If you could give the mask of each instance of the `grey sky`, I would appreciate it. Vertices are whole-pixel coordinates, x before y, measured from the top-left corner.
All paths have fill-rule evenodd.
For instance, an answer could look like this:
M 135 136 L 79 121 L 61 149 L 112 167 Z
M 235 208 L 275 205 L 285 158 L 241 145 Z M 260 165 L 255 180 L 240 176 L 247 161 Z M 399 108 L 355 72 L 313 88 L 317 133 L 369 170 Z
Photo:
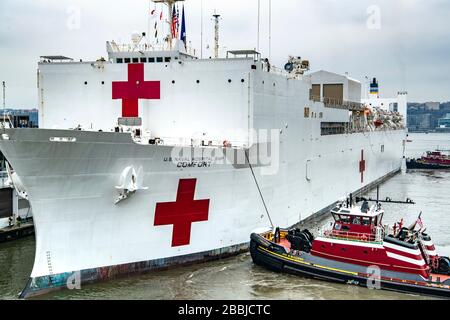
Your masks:
M 408 90 L 411 101 L 450 101 L 450 0 L 326 0 L 272 0 L 272 60 L 275 65 L 283 67 L 288 55 L 299 55 L 310 60 L 313 71 L 323 69 L 340 73 L 348 72 L 353 77 L 364 81 L 365 76 L 376 77 L 380 80 L 382 97 L 390 97 L 400 90 Z M 87 60 L 106 56 L 105 41 L 113 39 L 127 43 L 133 31 L 148 31 L 149 0 L 0 0 L 0 80 L 7 80 L 7 107 L 30 108 L 37 106 L 36 74 L 37 63 L 39 55 L 62 54 L 73 58 Z M 221 50 L 256 48 L 257 39 L 257 0 L 204 0 L 204 56 L 210 56 L 213 52 L 205 46 L 213 44 L 213 24 L 211 16 L 215 9 L 222 15 L 221 26 Z M 186 9 L 188 37 L 194 47 L 200 48 L 200 0 L 186 0 Z M 268 55 L 268 0 L 261 0 L 262 9 L 261 24 L 261 50 L 264 56 Z M 380 8 L 380 21 L 376 12 L 367 8 Z M 77 12 L 81 14 L 77 27 Z

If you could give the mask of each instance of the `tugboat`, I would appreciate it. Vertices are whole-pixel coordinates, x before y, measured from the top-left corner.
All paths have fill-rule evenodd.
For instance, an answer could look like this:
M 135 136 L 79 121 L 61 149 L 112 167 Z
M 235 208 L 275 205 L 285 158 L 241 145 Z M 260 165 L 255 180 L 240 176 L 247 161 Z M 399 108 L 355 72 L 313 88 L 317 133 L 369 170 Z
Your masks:
M 393 201 L 388 198 L 384 201 L 361 198 L 357 198 L 357 202 L 364 201 L 361 207 L 354 205 L 351 198 L 341 202 L 330 211 L 335 221 L 321 229 L 316 237 L 308 230 L 278 228 L 269 231 L 252 233 L 250 251 L 254 263 L 274 271 L 283 272 L 331 281 L 358 285 L 372 288 L 450 298 L 450 261 L 448 257 L 439 257 L 430 236 L 426 234 L 421 217 L 409 227 L 405 226 L 403 219 L 392 227 L 383 224 L 384 211 L 381 207 L 381 202 L 402 203 L 414 203 L 409 199 L 405 202 Z M 375 205 L 369 206 L 371 201 L 376 201 Z
M 407 168 L 410 169 L 450 169 L 450 150 L 438 150 L 434 151 L 429 151 L 420 158 L 418 159 L 407 159 Z

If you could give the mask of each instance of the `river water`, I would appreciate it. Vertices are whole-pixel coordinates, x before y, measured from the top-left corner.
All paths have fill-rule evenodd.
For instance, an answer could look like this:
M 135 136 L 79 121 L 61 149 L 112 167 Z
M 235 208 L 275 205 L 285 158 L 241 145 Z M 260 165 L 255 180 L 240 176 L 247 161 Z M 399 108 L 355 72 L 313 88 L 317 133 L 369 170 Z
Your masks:
M 200 300 L 213 299 L 386 299 L 430 299 L 426 297 L 383 291 L 371 290 L 354 286 L 331 283 L 289 275 L 274 273 L 253 265 L 249 252 L 236 257 L 187 267 L 183 267 L 120 279 L 104 283 L 83 286 L 80 290 L 65 290 L 49 294 L 39 299 L 196 299 Z M 389 197 L 403 200 L 409 197 L 417 203 L 409 206 L 391 204 L 383 206 L 386 212 L 384 221 L 391 224 L 404 217 L 408 223 L 414 221 L 422 211 L 422 219 L 440 254 L 450 256 L 450 171 L 417 171 L 397 175 L 382 185 L 380 193 L 381 198 Z M 26 283 L 32 268 L 35 242 L 33 237 L 12 242 L 0 244 L 0 299 L 15 299 Z M 436 148 L 450 149 L 450 134 L 409 134 L 413 142 L 407 144 L 407 157 L 419 157 L 424 151 Z M 304 226 L 314 230 L 328 222 L 329 218 L 310 222 Z M 377 192 L 373 191 L 368 194 L 374 198 Z

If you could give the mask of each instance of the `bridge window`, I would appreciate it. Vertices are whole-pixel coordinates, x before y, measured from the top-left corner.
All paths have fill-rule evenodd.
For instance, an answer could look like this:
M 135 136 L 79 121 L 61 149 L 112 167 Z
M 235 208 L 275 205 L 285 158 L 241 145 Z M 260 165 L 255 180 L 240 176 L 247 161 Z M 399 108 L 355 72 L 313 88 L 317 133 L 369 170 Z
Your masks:
M 139 58 L 134 58 L 132 59 L 133 63 L 139 63 Z
M 362 222 L 363 225 L 366 226 L 370 226 L 371 224 L 371 218 L 367 217 L 363 217 Z
M 129 58 L 125 58 L 124 61 L 126 63 L 131 63 L 131 59 Z
M 140 62 L 143 63 L 147 63 L 147 58 L 143 57 L 145 58 L 140 58 Z
M 118 63 L 123 63 L 123 58 L 119 58 L 115 61 Z
M 155 58 L 154 57 L 150 57 L 149 59 L 148 57 L 148 62 L 151 63 L 155 63 Z
M 161 57 L 157 57 L 156 61 L 159 63 L 162 63 L 163 62 L 163 58 Z
M 165 62 L 170 62 L 171 61 L 171 57 L 165 57 Z

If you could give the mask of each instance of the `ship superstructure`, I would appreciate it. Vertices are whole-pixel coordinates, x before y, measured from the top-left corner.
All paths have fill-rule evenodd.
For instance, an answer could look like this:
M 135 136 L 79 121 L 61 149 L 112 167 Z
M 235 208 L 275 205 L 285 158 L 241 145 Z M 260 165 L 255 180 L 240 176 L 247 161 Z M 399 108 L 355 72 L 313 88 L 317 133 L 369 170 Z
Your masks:
M 317 79 L 308 73 L 309 62 L 299 57 L 290 57 L 284 69 L 278 69 L 254 50 L 230 50 L 224 58 L 200 59 L 180 41 L 172 38 L 161 47 L 141 43 L 141 38 L 135 37 L 131 45 L 107 44 L 108 58 L 87 62 L 76 62 L 66 57 L 42 56 L 38 71 L 40 129 L 8 129 L 1 135 L 0 148 L 20 178 L 33 209 L 36 229 L 36 257 L 30 281 L 22 293 L 24 297 L 67 286 L 76 280 L 82 283 L 113 278 L 118 275 L 145 271 L 235 254 L 248 249 L 248 234 L 257 227 L 276 225 L 293 225 L 334 204 L 338 198 L 371 185 L 398 171 L 402 161 L 405 132 L 401 117 L 390 125 L 375 126 L 354 87 L 350 96 L 345 85 L 334 87 L 324 95 L 314 97 L 313 84 L 326 85 L 327 75 Z M 171 6 L 177 1 L 164 1 Z

